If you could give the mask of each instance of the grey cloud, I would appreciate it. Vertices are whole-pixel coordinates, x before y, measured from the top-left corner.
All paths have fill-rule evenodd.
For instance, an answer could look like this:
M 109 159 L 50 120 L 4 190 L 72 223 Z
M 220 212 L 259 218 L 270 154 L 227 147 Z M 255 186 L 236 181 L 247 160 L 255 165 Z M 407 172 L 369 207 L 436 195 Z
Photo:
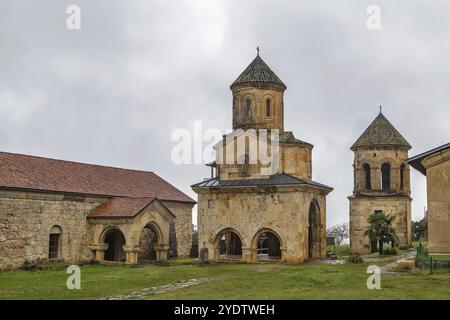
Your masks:
M 75 2 L 43 0 L 32 4 L 28 1 L 4 0 L 0 4 L 0 150 L 154 171 L 194 197 L 189 185 L 209 176 L 209 169 L 201 165 L 177 166 L 170 162 L 171 134 L 175 128 L 192 128 L 193 120 L 201 120 L 206 128 L 228 129 L 231 125 L 231 93 L 228 87 L 253 58 L 258 44 L 264 59 L 288 86 L 286 93 L 286 128 L 295 132 L 297 137 L 314 144 L 313 173 L 316 180 L 336 187 L 328 199 L 328 223 L 332 224 L 348 220 L 348 196 L 352 191 L 352 152 L 348 149 L 376 115 L 381 103 L 385 114 L 412 145 L 411 155 L 447 142 L 450 135 L 448 93 L 450 64 L 448 58 L 450 24 L 446 16 L 450 5 L 444 1 L 429 3 L 418 1 L 377 1 L 382 11 L 382 30 L 370 32 L 366 27 L 366 9 L 372 1 L 201 1 L 76 1 L 82 11 L 82 31 L 68 31 L 65 27 L 65 7 Z M 413 217 L 420 217 L 426 204 L 424 177 L 412 171 Z

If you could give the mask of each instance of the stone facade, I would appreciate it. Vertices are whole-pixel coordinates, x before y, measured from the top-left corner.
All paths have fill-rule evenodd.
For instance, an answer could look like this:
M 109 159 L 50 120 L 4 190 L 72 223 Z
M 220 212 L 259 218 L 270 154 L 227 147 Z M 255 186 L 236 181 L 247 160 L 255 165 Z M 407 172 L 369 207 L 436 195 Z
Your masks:
M 410 246 L 411 242 L 411 218 L 410 214 L 411 210 L 411 199 L 404 197 L 406 198 L 389 197 L 382 196 L 378 197 L 356 197 L 350 199 L 350 239 L 351 253 L 368 254 L 371 250 L 371 246 L 368 237 L 364 235 L 365 231 L 368 226 L 367 218 L 376 211 L 381 211 L 394 217 L 394 227 L 399 238 L 399 246 Z
M 425 153 L 411 158 L 408 162 L 419 171 L 426 175 L 427 179 L 428 222 L 428 251 L 431 253 L 441 253 L 450 254 L 450 143 Z
M 57 260 L 73 263 L 87 262 L 93 259 L 103 260 L 103 256 L 96 256 L 96 246 L 103 244 L 100 239 L 103 232 L 109 228 L 116 227 L 123 233 L 127 241 L 134 247 L 142 249 L 138 243 L 140 234 L 148 222 L 155 221 L 155 225 L 162 229 L 158 244 L 167 246 L 166 251 L 169 245 L 169 224 L 174 223 L 177 242 L 170 245 L 175 246 L 179 256 L 188 256 L 192 241 L 191 216 L 193 204 L 188 204 L 168 202 L 164 204 L 177 215 L 176 220 L 172 219 L 170 223 L 163 220 L 160 213 L 153 211 L 147 215 L 146 210 L 138 215 L 149 221 L 134 221 L 134 219 L 98 219 L 88 218 L 89 213 L 108 199 L 104 197 L 98 197 L 51 193 L 0 190 L 0 269 L 11 269 L 21 267 L 25 264 L 43 262 L 49 260 L 49 234 L 51 229 L 56 226 L 61 229 L 60 242 L 60 247 Z
M 173 224 L 173 236 L 170 242 L 172 255 L 174 257 L 189 257 L 192 244 L 192 211 L 194 204 L 188 203 L 180 203 L 165 201 L 163 202 L 175 216 Z
M 49 244 L 49 232 L 53 226 L 59 226 L 62 230 L 60 259 L 70 263 L 77 263 L 81 261 L 89 261 L 94 257 L 89 247 L 89 227 L 86 217 L 89 212 L 105 200 L 101 198 L 85 197 L 69 197 L 64 195 L 32 192 L 7 191 L 2 190 L 0 194 L 0 269 L 8 269 L 20 267 L 27 263 L 31 263 L 48 260 Z
M 450 149 L 447 150 L 441 154 L 436 154 L 425 159 L 423 163 L 427 171 L 427 188 L 428 210 L 428 248 L 430 253 L 450 253 Z
M 318 233 L 318 237 L 314 240 L 312 257 L 321 258 L 325 257 L 326 251 L 326 212 L 325 193 L 319 190 L 297 187 L 278 188 L 239 188 L 239 190 L 225 189 L 220 192 L 203 191 L 199 189 L 198 220 L 199 244 L 205 243 L 209 252 L 209 258 L 217 261 L 221 260 L 218 245 L 219 238 L 224 230 L 232 230 L 238 234 L 242 243 L 242 260 L 246 262 L 258 262 L 257 246 L 257 240 L 259 235 L 266 230 L 271 231 L 279 237 L 281 248 L 281 261 L 289 263 L 301 263 L 309 258 L 308 235 L 309 222 L 308 218 L 310 206 L 320 208 L 318 213 L 319 217 L 318 224 L 314 227 Z

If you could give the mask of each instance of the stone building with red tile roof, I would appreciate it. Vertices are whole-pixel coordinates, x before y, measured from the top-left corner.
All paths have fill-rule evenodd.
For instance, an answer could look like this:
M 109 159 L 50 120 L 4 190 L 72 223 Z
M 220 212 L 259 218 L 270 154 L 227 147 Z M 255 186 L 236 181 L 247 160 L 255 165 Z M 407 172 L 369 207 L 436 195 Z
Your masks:
M 101 261 L 119 261 L 131 264 L 151 260 L 163 262 L 170 256 L 188 256 L 191 246 L 192 209 L 195 201 L 153 172 L 140 171 L 38 157 L 12 153 L 0 152 L 0 269 L 16 268 L 28 264 L 51 260 L 60 260 L 72 263 L 94 260 Z

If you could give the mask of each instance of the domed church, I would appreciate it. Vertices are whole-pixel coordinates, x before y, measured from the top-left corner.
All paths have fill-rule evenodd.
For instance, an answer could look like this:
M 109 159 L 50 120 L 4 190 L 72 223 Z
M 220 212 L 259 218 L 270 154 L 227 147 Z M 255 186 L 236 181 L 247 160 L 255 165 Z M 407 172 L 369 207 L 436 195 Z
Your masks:
M 217 156 L 215 162 L 209 164 L 212 169 L 212 177 L 191 186 L 198 195 L 198 223 L 199 245 L 208 248 L 209 259 L 215 261 L 242 261 L 247 262 L 270 261 L 281 261 L 289 263 L 301 263 L 308 259 L 324 258 L 326 254 L 326 197 L 332 188 L 312 180 L 312 153 L 313 145 L 296 138 L 292 132 L 284 130 L 284 93 L 287 87 L 262 59 L 259 54 L 232 84 L 230 88 L 233 96 L 233 132 L 225 136 L 215 147 Z M 252 138 L 258 140 L 257 152 L 260 152 L 266 146 L 270 148 L 271 161 L 269 165 L 260 158 L 255 161 L 252 157 Z M 245 147 L 239 148 L 234 142 L 244 136 Z

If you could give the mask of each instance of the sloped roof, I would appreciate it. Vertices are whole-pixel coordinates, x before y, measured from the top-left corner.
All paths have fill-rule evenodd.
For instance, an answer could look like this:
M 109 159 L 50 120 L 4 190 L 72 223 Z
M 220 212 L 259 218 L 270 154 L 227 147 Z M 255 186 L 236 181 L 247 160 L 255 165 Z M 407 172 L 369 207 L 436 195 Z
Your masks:
M 388 146 L 401 146 L 406 147 L 410 150 L 411 146 L 406 140 L 388 120 L 381 112 L 378 115 L 369 126 L 351 147 L 352 150 L 356 148 L 363 147 Z
M 242 84 L 253 84 L 260 83 L 273 84 L 278 85 L 286 89 L 285 85 L 279 78 L 269 67 L 262 59 L 258 54 L 256 57 L 232 84 L 231 88 L 237 85 Z
M 304 144 L 308 145 L 312 147 L 313 145 L 309 143 L 296 138 L 295 137 L 292 131 L 285 131 L 281 133 L 279 137 L 279 141 L 280 143 L 299 144 Z
M 113 197 L 103 203 L 88 214 L 88 217 L 133 217 L 143 210 L 146 207 L 156 199 L 155 197 L 143 198 L 116 197 L 115 197 Z
M 217 178 L 208 179 L 199 183 L 195 184 L 190 187 L 195 188 L 209 188 L 231 187 L 238 186 L 236 187 L 255 186 L 296 185 L 309 185 L 329 190 L 333 190 L 333 188 L 317 182 L 311 181 L 307 181 L 293 176 L 288 174 L 283 173 L 273 175 L 266 179 L 249 179 L 227 180 L 220 180 Z
M 0 187 L 7 188 L 25 189 L 93 195 L 127 197 L 141 198 L 156 197 L 161 200 L 194 203 L 195 201 L 159 176 L 152 172 L 134 170 L 111 167 L 67 161 L 46 158 L 12 153 L 0 152 Z
M 442 152 L 450 148 L 450 143 L 448 143 L 441 146 L 437 147 L 425 152 L 410 158 L 406 160 L 407 163 L 423 174 L 426 175 L 426 168 L 423 166 L 422 161 L 429 156 Z

